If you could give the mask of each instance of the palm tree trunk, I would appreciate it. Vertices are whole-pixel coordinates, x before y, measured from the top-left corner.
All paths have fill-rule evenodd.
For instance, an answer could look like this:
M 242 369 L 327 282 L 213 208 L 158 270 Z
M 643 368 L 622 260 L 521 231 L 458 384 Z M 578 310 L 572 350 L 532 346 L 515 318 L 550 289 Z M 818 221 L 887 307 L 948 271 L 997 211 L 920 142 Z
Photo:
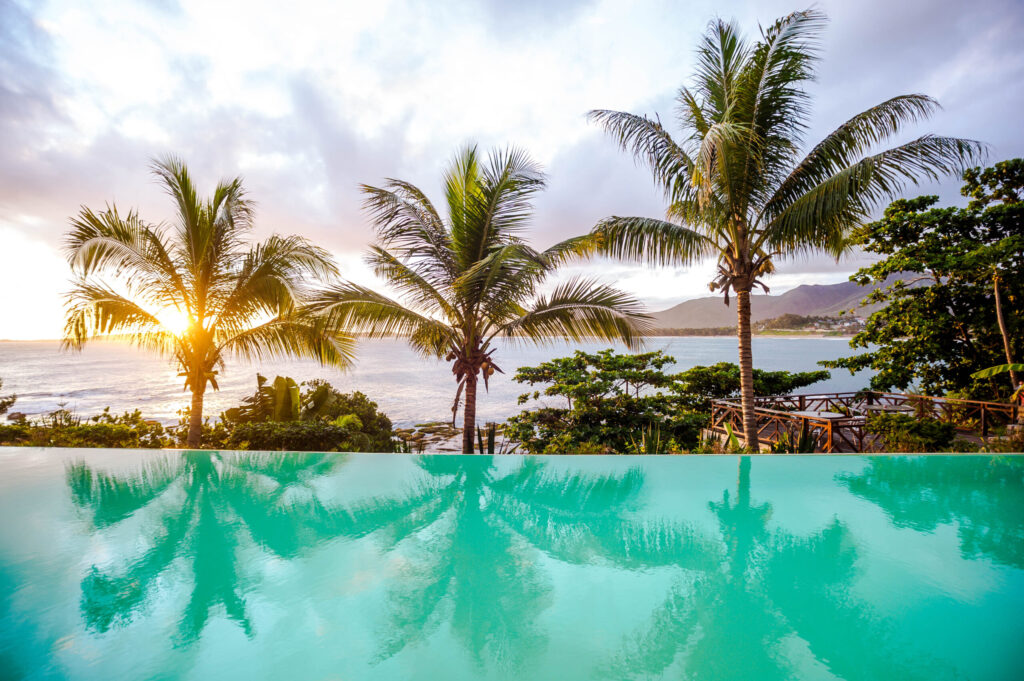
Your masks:
M 203 414 L 203 404 L 205 385 L 203 388 L 193 389 L 188 433 L 186 446 L 191 449 L 198 449 L 201 445 Z
M 993 278 L 994 287 L 995 307 L 997 316 L 997 320 L 1002 337 L 1007 364 L 1013 364 L 1012 352 L 1005 320 L 1002 312 L 1000 292 L 999 291 L 999 277 L 998 275 Z M 1014 370 L 1010 370 L 1010 377 L 1012 388 L 1015 392 L 1020 384 L 1018 375 Z
M 750 318 L 751 314 L 750 305 L 750 290 L 737 290 L 738 343 L 741 390 L 741 401 L 743 421 L 743 433 L 746 447 L 749 451 L 758 452 L 759 448 L 755 410 Z
M 462 453 L 471 455 L 474 451 L 475 424 L 476 410 L 477 384 L 477 377 L 475 373 L 473 374 L 468 374 L 466 378 L 463 437 L 463 446 Z

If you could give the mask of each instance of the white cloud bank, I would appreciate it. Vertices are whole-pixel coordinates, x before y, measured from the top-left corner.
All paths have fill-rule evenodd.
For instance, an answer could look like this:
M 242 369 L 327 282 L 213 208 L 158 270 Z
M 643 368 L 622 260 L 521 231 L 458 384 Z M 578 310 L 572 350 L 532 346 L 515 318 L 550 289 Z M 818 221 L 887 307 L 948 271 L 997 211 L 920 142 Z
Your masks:
M 100 208 L 107 201 L 139 207 L 144 217 L 159 222 L 170 209 L 146 173 L 147 159 L 170 151 L 184 156 L 205 187 L 223 176 L 242 174 L 259 207 L 260 236 L 276 231 L 306 234 L 337 254 L 353 278 L 368 280 L 358 256 L 371 235 L 359 211 L 357 184 L 396 175 L 438 193 L 440 168 L 457 146 L 472 139 L 487 147 L 513 142 L 527 147 L 550 171 L 550 189 L 539 201 L 533 237 L 541 246 L 584 231 L 608 214 L 661 214 L 661 201 L 647 174 L 584 120 L 586 110 L 601 107 L 672 116 L 672 95 L 692 70 L 692 50 L 707 21 L 717 15 L 738 19 L 749 33 L 796 7 L 790 3 L 744 3 L 586 0 L 558 3 L 532 1 L 224 2 L 55 1 L 29 4 L 13 0 L 0 5 L 0 274 L 6 314 L 0 319 L 0 338 L 54 337 L 60 333 L 60 296 L 68 275 L 58 248 L 69 217 L 83 204 Z M 1012 85 L 1024 78 L 1024 54 L 1018 46 L 1024 15 L 1018 2 L 997 0 L 969 8 L 953 1 L 872 2 L 823 3 L 831 16 L 809 139 L 814 140 L 851 115 L 894 94 L 920 91 L 939 96 L 946 109 L 922 130 L 979 138 L 991 143 L 995 160 L 1024 153 L 1018 129 L 1024 89 Z M 606 264 L 584 270 L 615 281 L 658 308 L 707 293 L 708 266 L 670 271 Z M 770 283 L 776 292 L 795 285 L 843 280 L 857 264 L 814 259 L 784 265 Z M 921 190 L 956 198 L 956 181 Z

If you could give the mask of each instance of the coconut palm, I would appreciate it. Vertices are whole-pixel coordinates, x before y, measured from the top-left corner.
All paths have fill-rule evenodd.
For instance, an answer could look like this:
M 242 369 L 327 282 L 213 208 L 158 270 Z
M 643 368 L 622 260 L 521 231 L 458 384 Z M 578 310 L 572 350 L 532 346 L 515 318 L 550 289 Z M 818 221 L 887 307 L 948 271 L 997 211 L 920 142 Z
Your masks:
M 669 204 L 666 218 L 610 217 L 594 228 L 596 252 L 656 264 L 693 264 L 711 256 L 718 259 L 718 274 L 710 289 L 736 293 L 744 433 L 749 448 L 757 446 L 750 331 L 750 291 L 774 271 L 777 258 L 821 252 L 837 257 L 846 251 L 848 231 L 866 219 L 876 205 L 900 193 L 906 184 L 960 171 L 984 153 L 982 144 L 964 139 L 927 135 L 879 152 L 877 146 L 900 133 L 905 125 L 928 117 L 938 106 L 934 99 L 918 94 L 897 96 L 849 119 L 801 157 L 802 139 L 808 122 L 810 97 L 803 86 L 813 78 L 824 14 L 810 9 L 780 19 L 753 42 L 742 38 L 735 24 L 714 20 L 697 50 L 697 72 L 692 86 L 681 88 L 678 95 L 681 141 L 674 140 L 659 119 L 610 110 L 594 110 L 588 115 L 614 137 L 622 148 L 650 167 Z
M 295 312 L 309 293 L 308 281 L 338 274 L 329 253 L 296 236 L 273 236 L 258 244 L 248 244 L 244 239 L 252 224 L 253 203 L 247 198 L 240 178 L 219 183 L 210 199 L 199 198 L 187 168 L 179 158 L 169 157 L 153 163 L 152 170 L 178 210 L 172 225 L 146 223 L 135 210 L 123 216 L 115 205 L 98 212 L 84 206 L 73 222 L 65 245 L 76 280 L 69 294 L 63 345 L 80 350 L 89 338 L 99 334 L 122 334 L 135 345 L 174 358 L 192 394 L 187 446 L 200 447 L 204 394 L 208 384 L 217 389 L 217 374 L 227 355 L 252 360 L 285 356 L 314 358 L 327 365 L 343 366 L 350 363 L 352 340 L 325 328 L 323 321 Z
M 443 218 L 421 189 L 405 181 L 389 179 L 384 187 L 363 186 L 366 208 L 377 231 L 379 243 L 371 247 L 367 262 L 405 298 L 404 303 L 350 282 L 325 289 L 311 307 L 334 326 L 370 336 L 404 335 L 413 348 L 426 356 L 443 357 L 450 362 L 458 383 L 452 419 L 465 392 L 463 451 L 472 454 L 478 381 L 481 375 L 486 389 L 488 378 L 499 369 L 494 360 L 495 339 L 508 336 L 539 344 L 560 336 L 576 340 L 591 338 L 624 341 L 629 348 L 638 347 L 646 319 L 637 300 L 611 287 L 576 277 L 554 287 L 548 295 L 537 295 L 538 287 L 569 255 L 577 251 L 586 238 L 569 239 L 540 252 L 530 247 L 520 236 L 532 215 L 531 198 L 546 185 L 541 169 L 519 148 L 493 152 L 485 161 L 474 146 L 467 146 L 456 155 L 443 177 L 447 218 Z
M 348 507 L 348 514 L 330 514 L 342 522 L 336 531 L 340 535 L 375 534 L 386 550 L 400 552 L 407 567 L 389 595 L 389 626 L 377 658 L 384 660 L 428 639 L 448 620 L 452 635 L 464 645 L 476 665 L 483 667 L 488 657 L 521 678 L 547 645 L 547 635 L 538 625 L 539 616 L 551 605 L 552 588 L 538 552 L 567 565 L 604 564 L 633 570 L 671 565 L 704 572 L 716 565 L 715 545 L 703 540 L 687 526 L 662 522 L 637 522 L 628 516 L 637 507 L 645 476 L 638 467 L 616 474 L 600 474 L 583 470 L 556 472 L 546 463 L 528 457 L 510 471 L 502 471 L 497 458 L 426 456 L 415 461 L 431 478 L 402 498 L 382 497 Z
M 626 639 L 622 648 L 595 676 L 619 680 L 670 678 L 671 667 L 679 667 L 679 678 L 748 679 L 801 679 L 800 659 L 787 650 L 795 641 L 836 678 L 864 680 L 886 678 L 917 679 L 935 678 L 940 664 L 901 642 L 893 634 L 892 623 L 858 597 L 853 586 L 857 576 L 858 546 L 849 528 L 836 518 L 812 534 L 799 536 L 773 526 L 771 503 L 753 503 L 751 492 L 751 459 L 740 457 L 735 496 L 725 489 L 720 500 L 707 504 L 718 523 L 724 555 L 714 568 L 699 570 L 688 564 L 662 604 L 653 612 L 648 625 Z
M 139 469 L 125 473 L 109 473 L 80 462 L 67 467 L 67 480 L 72 502 L 89 518 L 98 533 L 115 528 L 128 518 L 140 515 L 148 526 L 152 544 L 140 552 L 133 544 L 117 568 L 93 566 L 82 582 L 81 608 L 88 629 L 101 632 L 130 623 L 154 597 L 166 594 L 165 576 L 176 560 L 184 560 L 191 572 L 191 593 L 179 626 L 179 636 L 184 643 L 197 641 L 214 610 L 219 607 L 250 636 L 252 632 L 244 585 L 242 545 L 251 545 L 280 558 L 291 559 L 334 535 L 323 532 L 328 512 L 316 497 L 312 483 L 316 478 L 329 474 L 346 461 L 345 455 L 313 453 L 241 454 L 228 455 L 194 451 L 146 462 Z M 170 505 L 163 503 L 170 497 L 176 500 Z

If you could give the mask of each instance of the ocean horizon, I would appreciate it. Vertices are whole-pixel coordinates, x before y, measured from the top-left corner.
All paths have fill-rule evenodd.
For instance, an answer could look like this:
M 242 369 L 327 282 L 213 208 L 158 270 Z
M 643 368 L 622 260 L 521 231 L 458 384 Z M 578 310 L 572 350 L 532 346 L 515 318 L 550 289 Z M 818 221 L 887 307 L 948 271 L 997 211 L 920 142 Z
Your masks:
M 113 340 L 90 343 L 81 353 L 61 350 L 59 341 L 7 341 L 0 343 L 0 376 L 3 380 L 3 394 L 17 394 L 18 399 L 11 411 L 36 417 L 64 407 L 83 417 L 93 416 L 109 406 L 113 414 L 139 409 L 144 417 L 169 425 L 178 424 L 179 412 L 191 402 L 175 366 L 167 359 Z M 397 427 L 409 427 L 419 423 L 450 420 L 456 384 L 447 361 L 421 358 L 399 338 L 360 340 L 354 365 L 346 371 L 323 367 L 311 360 L 287 360 L 252 363 L 230 360 L 218 377 L 221 390 L 207 390 L 204 414 L 212 419 L 255 391 L 257 372 L 268 377 L 289 376 L 299 382 L 318 378 L 327 380 L 343 392 L 361 391 L 376 402 Z M 503 341 L 494 357 L 504 373 L 491 376 L 489 388 L 478 395 L 477 423 L 500 422 L 523 409 L 555 402 L 549 398 L 518 405 L 518 396 L 533 389 L 512 379 L 516 369 L 572 354 L 576 349 L 593 352 L 613 346 L 606 343 L 579 343 L 557 342 L 539 348 L 512 341 Z M 845 337 L 753 337 L 754 367 L 766 370 L 809 371 L 822 368 L 816 362 L 854 353 Z M 737 340 L 733 337 L 681 337 L 647 337 L 644 351 L 663 350 L 677 361 L 665 370 L 680 371 L 696 366 L 737 360 Z M 854 391 L 867 386 L 871 372 L 850 375 L 846 370 L 832 370 L 832 378 L 805 388 L 803 392 Z

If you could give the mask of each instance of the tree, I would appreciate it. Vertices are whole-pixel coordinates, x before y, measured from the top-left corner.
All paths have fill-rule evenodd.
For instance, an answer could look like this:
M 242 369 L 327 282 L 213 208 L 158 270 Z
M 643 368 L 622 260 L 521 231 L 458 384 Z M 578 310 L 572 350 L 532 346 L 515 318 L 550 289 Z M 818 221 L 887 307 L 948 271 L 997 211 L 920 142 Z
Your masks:
M 872 292 L 865 301 L 886 304 L 869 317 L 865 329 L 851 340 L 851 346 L 865 348 L 867 352 L 824 364 L 854 371 L 871 367 L 876 373 L 870 384 L 876 390 L 913 387 L 925 393 L 940 395 L 955 391 L 980 399 L 1005 399 L 1020 382 L 1014 374 L 1005 384 L 995 372 L 979 373 L 989 366 L 1011 364 L 1024 350 L 1024 318 L 1014 313 L 1024 300 L 1024 184 L 1024 160 L 1015 159 L 985 170 L 973 169 L 966 173 L 962 194 L 974 198 L 966 208 L 935 208 L 937 196 L 895 201 L 886 210 L 883 218 L 857 231 L 853 238 L 865 251 L 883 256 L 882 260 L 857 272 L 851 279 L 865 285 L 885 281 L 889 276 L 900 275 L 892 284 Z
M 780 680 L 805 677 L 804 669 L 795 669 L 784 650 L 796 642 L 836 679 L 932 679 L 940 668 L 940 662 L 913 650 L 893 629 L 893 623 L 859 597 L 853 587 L 858 574 L 859 547 L 850 528 L 836 518 L 805 535 L 794 535 L 774 521 L 771 502 L 756 503 L 753 498 L 750 457 L 740 457 L 735 492 L 724 490 L 720 499 L 707 504 L 717 523 L 723 552 L 711 566 L 699 571 L 687 566 L 647 625 L 626 639 L 620 650 L 594 677 L 621 680 L 665 678 L 670 667 L 681 666 L 680 678 Z
M 323 321 L 296 311 L 310 293 L 309 282 L 338 274 L 329 253 L 296 236 L 274 236 L 251 246 L 244 239 L 252 224 L 253 208 L 239 178 L 219 183 L 210 199 L 200 199 L 184 162 L 172 156 L 152 164 L 153 172 L 175 204 L 177 212 L 173 226 L 148 224 L 133 210 L 123 217 L 115 205 L 98 212 L 83 206 L 67 238 L 67 253 L 76 280 L 68 298 L 63 345 L 81 351 L 88 339 L 100 334 L 124 334 L 131 343 L 173 358 L 192 393 L 187 445 L 193 449 L 201 445 L 203 399 L 207 384 L 218 389 L 216 376 L 228 355 L 254 360 L 272 357 L 311 357 L 326 365 L 344 366 L 350 362 L 352 339 L 326 328 Z M 101 276 L 108 275 L 117 286 L 110 285 Z
M 566 405 L 546 406 L 516 414 L 506 422 L 505 436 L 519 442 L 531 453 L 643 453 L 651 448 L 657 453 L 694 447 L 698 442 L 701 428 L 707 426 L 707 416 L 684 408 L 682 400 L 675 390 L 675 377 L 661 370 L 675 360 L 661 351 L 638 354 L 617 354 L 609 349 L 594 354 L 577 351 L 572 357 L 557 358 L 534 367 L 524 367 L 517 370 L 514 381 L 531 385 L 544 384 L 543 389 L 519 396 L 520 403 L 543 396 L 555 398 Z
M 632 349 L 639 345 L 648 320 L 637 300 L 609 286 L 575 278 L 555 286 L 548 295 L 538 295 L 538 287 L 566 258 L 580 250 L 587 237 L 565 240 L 543 251 L 534 250 L 519 236 L 532 215 L 531 198 L 545 186 L 544 174 L 525 152 L 515 148 L 494 152 L 484 161 L 473 145 L 459 151 L 444 175 L 447 218 L 443 218 L 422 190 L 407 182 L 390 178 L 383 188 L 364 186 L 365 206 L 377 231 L 379 243 L 371 248 L 367 262 L 406 299 L 403 303 L 352 282 L 325 289 L 309 309 L 323 316 L 331 326 L 374 337 L 401 335 L 422 355 L 446 358 L 458 382 L 452 419 L 465 392 L 463 451 L 472 454 L 478 381 L 481 376 L 485 386 L 498 367 L 494 359 L 497 337 L 515 338 L 539 344 L 555 338 L 621 340 Z
M 78 461 L 67 469 L 67 481 L 72 503 L 86 513 L 98 531 L 116 527 L 127 518 L 141 516 L 152 529 L 149 545 L 140 550 L 133 544 L 107 564 L 92 567 L 82 581 L 80 606 L 87 629 L 101 633 L 131 623 L 155 595 L 181 597 L 181 590 L 167 587 L 165 575 L 178 560 L 191 574 L 191 591 L 185 611 L 178 621 L 180 643 L 195 643 L 213 613 L 221 612 L 251 636 L 252 626 L 244 586 L 246 568 L 251 566 L 240 546 L 288 560 L 332 536 L 336 529 L 330 523 L 343 523 L 346 516 L 340 511 L 329 512 L 315 496 L 312 482 L 346 462 L 343 454 L 244 454 L 224 455 L 214 452 L 185 452 L 179 456 L 151 459 L 136 471 L 111 474 Z M 304 487 L 313 498 L 297 500 L 289 491 Z M 160 503 L 173 496 L 174 504 Z
M 981 155 L 982 146 L 974 141 L 928 135 L 880 152 L 875 147 L 902 132 L 905 125 L 928 117 L 939 105 L 932 99 L 920 94 L 897 96 L 853 117 L 800 157 L 811 101 L 803 85 L 813 78 L 824 14 L 814 9 L 791 14 L 769 27 L 755 43 L 742 38 L 736 25 L 719 20 L 712 22 L 697 52 L 698 69 L 692 86 L 681 88 L 678 97 L 682 142 L 675 141 L 658 119 L 610 110 L 593 110 L 589 116 L 614 136 L 622 148 L 650 167 L 669 204 L 666 219 L 610 216 L 593 229 L 593 252 L 657 264 L 691 264 L 709 257 L 717 257 L 719 273 L 710 288 L 723 291 L 728 305 L 730 289 L 736 293 L 744 434 L 749 446 L 756 442 L 750 320 L 750 291 L 774 271 L 776 258 L 820 252 L 839 257 L 848 247 L 846 236 L 883 200 L 900 193 L 907 184 L 961 170 Z
M 709 366 L 697 366 L 682 372 L 675 376 L 674 390 L 680 395 L 682 404 L 687 408 L 710 413 L 712 400 L 733 398 L 741 391 L 741 369 L 734 363 L 720 362 Z M 829 372 L 822 370 L 806 372 L 771 371 L 754 369 L 753 374 L 754 393 L 756 397 L 783 395 L 830 378 Z

